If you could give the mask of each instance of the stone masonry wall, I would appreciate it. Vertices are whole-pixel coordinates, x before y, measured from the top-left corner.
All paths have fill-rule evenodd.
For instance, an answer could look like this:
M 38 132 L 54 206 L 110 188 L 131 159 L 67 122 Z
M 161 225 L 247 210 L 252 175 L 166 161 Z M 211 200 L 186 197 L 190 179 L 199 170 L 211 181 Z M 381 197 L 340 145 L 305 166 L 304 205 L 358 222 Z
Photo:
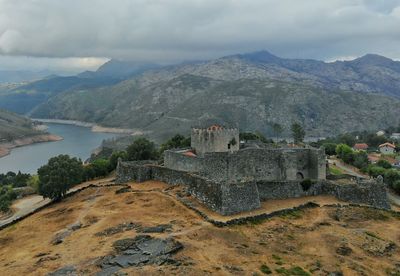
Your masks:
M 150 164 L 146 165 L 138 165 L 133 162 L 119 162 L 117 168 L 116 183 L 123 183 L 133 181 L 141 182 L 149 180 L 156 180 L 171 184 L 180 184 L 185 185 L 190 193 L 209 208 L 221 214 L 226 215 L 255 209 L 260 207 L 260 203 L 257 190 L 255 185 L 225 184 L 209 180 L 200 176 L 181 171 L 175 170 L 160 166 Z
M 305 190 L 302 186 L 300 181 L 276 181 L 272 182 L 266 181 L 259 181 L 256 182 L 261 201 L 272 199 L 283 199 L 300 197 L 305 196 L 319 195 L 322 194 L 322 188 L 323 182 L 319 181 L 313 183 L 309 189 Z
M 303 148 L 297 149 L 258 149 L 251 148 L 232 153 L 208 153 L 203 156 L 203 164 L 200 170 L 200 174 L 212 179 L 220 181 L 226 180 L 231 181 L 292 181 L 296 180 L 300 177 L 304 179 L 308 178 L 317 180 L 324 180 L 326 173 L 325 155 L 318 149 Z
M 164 163 L 165 167 L 176 170 L 184 171 L 189 172 L 198 172 L 202 170 L 203 166 L 203 158 L 196 157 L 183 155 L 181 152 L 179 152 L 171 150 L 168 150 L 164 152 Z
M 193 157 L 184 155 L 179 152 L 173 151 L 166 151 L 164 161 L 165 166 L 172 169 L 190 172 L 195 172 L 205 177 L 218 181 L 248 181 L 252 180 L 259 181 L 293 181 L 299 178 L 306 178 L 322 180 L 325 179 L 326 171 L 325 155 L 323 150 L 306 148 L 294 149 L 260 149 L 250 148 L 231 153 L 227 152 L 206 153 L 202 156 Z
M 226 182 L 221 184 L 222 194 L 222 204 L 220 213 L 224 215 L 230 215 L 246 211 L 254 210 L 260 208 L 261 204 L 257 186 L 255 182 L 247 183 L 228 183 Z
M 390 205 L 387 198 L 384 184 L 373 181 L 350 182 L 343 184 L 327 180 L 314 181 L 310 187 L 303 187 L 301 180 L 285 181 L 253 181 L 255 180 L 241 182 L 229 181 L 221 181 L 211 180 L 201 176 L 152 164 L 143 165 L 132 162 L 118 162 L 116 182 L 121 183 L 132 181 L 141 182 L 152 179 L 161 181 L 171 184 L 180 184 L 185 185 L 190 193 L 209 208 L 223 215 L 228 215 L 256 209 L 260 207 L 260 202 L 269 199 L 281 199 L 305 196 L 318 195 L 332 195 L 341 200 L 357 204 L 364 204 L 373 206 L 379 208 L 390 209 Z
M 239 130 L 235 128 L 222 128 L 213 130 L 211 129 L 201 129 L 193 128 L 191 134 L 191 147 L 195 149 L 197 154 L 202 155 L 208 152 L 231 152 L 239 150 Z M 233 145 L 229 143 L 234 139 L 236 143 Z
M 134 181 L 141 182 L 149 180 L 152 178 L 151 173 L 151 168 L 148 164 L 156 163 L 154 161 L 128 162 L 123 162 L 119 161 L 116 170 L 116 183 L 125 183 L 130 181 Z
M 362 181 L 345 184 L 339 184 L 332 181 L 326 181 L 322 188 L 322 193 L 332 195 L 341 200 L 353 203 L 360 204 L 364 204 L 379 208 L 386 209 L 391 209 L 389 201 L 387 197 L 387 192 L 384 184 L 373 181 Z

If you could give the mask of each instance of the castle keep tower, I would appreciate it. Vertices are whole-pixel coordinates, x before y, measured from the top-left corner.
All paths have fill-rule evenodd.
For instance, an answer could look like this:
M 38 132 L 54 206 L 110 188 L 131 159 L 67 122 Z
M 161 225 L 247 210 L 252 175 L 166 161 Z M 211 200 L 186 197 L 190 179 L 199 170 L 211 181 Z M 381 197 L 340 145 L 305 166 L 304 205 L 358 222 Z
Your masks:
M 221 126 L 217 125 L 213 125 L 207 128 L 192 128 L 191 135 L 191 147 L 195 149 L 198 155 L 204 155 L 204 153 L 213 152 L 233 152 L 239 150 L 239 130 L 236 128 L 225 128 Z

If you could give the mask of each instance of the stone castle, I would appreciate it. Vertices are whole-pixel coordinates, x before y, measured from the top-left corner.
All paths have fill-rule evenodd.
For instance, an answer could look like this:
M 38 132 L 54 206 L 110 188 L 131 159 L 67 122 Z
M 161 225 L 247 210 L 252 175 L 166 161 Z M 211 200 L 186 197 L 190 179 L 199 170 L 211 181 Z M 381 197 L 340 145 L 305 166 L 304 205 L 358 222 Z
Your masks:
M 239 130 L 235 128 L 227 128 L 217 125 L 206 128 L 193 128 L 191 132 L 191 148 L 168 150 L 164 152 L 164 165 L 160 166 L 151 161 L 129 162 L 123 162 L 119 161 L 117 169 L 117 182 L 135 181 L 140 182 L 153 179 L 172 184 L 181 184 L 186 186 L 189 193 L 195 197 L 211 209 L 223 215 L 228 215 L 256 209 L 261 206 L 261 202 L 270 199 L 282 199 L 305 196 L 326 194 L 335 196 L 339 199 L 356 203 L 366 204 L 381 208 L 390 208 L 386 195 L 384 184 L 373 181 L 366 181 L 354 182 L 342 185 L 332 181 L 326 180 L 326 158 L 324 148 L 319 149 L 307 146 L 303 147 L 277 147 L 273 145 L 239 141 Z

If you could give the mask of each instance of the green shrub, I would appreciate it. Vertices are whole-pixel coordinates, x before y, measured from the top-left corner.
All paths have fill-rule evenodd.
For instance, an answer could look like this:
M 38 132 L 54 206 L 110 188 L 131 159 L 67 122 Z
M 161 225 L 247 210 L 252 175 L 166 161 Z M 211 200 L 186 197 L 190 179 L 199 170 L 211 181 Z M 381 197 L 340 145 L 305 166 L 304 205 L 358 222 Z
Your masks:
M 26 174 L 22 173 L 20 171 L 17 173 L 12 172 L 8 172 L 5 174 L 0 174 L 0 186 L 5 186 L 10 185 L 13 187 L 23 187 L 27 186 L 27 183 L 30 177 L 30 174 Z
M 13 200 L 17 198 L 17 195 L 15 191 L 13 190 L 11 185 L 7 185 L 9 186 L 1 186 L 0 189 L 0 210 L 1 212 L 5 212 L 9 211 L 9 207 L 10 207 Z
M 272 271 L 271 270 L 267 265 L 263 264 L 262 266 L 261 264 L 260 270 L 262 273 L 267 274 L 272 274 Z
M 37 175 L 32 175 L 27 182 L 28 186 L 32 187 L 37 193 L 39 190 L 39 176 Z
M 0 197 L 0 212 L 4 212 L 4 213 L 9 211 L 11 205 L 11 201 L 7 199 Z
M 396 169 L 389 169 L 385 171 L 384 177 L 385 183 L 392 187 L 393 184 L 398 180 L 400 180 L 400 171 L 399 171 Z
M 378 166 L 373 165 L 369 165 L 366 171 L 368 174 L 369 175 L 375 178 L 380 175 L 383 176 L 385 175 L 386 171 L 387 170 L 383 168 Z
M 369 163 L 368 156 L 368 154 L 364 151 L 357 151 L 359 152 L 354 152 L 352 158 L 353 160 L 351 164 L 360 169 L 367 167 Z
M 95 159 L 91 164 L 91 165 L 94 169 L 96 177 L 105 176 L 111 171 L 109 171 L 110 167 L 110 161 L 105 159 Z
M 83 166 L 83 179 L 84 181 L 88 181 L 93 179 L 96 178 L 96 172 L 94 168 L 94 167 L 90 164 Z
M 400 194 L 400 180 L 396 180 L 392 185 L 392 187 L 396 192 Z
M 392 168 L 392 166 L 387 160 L 381 159 L 376 162 L 376 166 L 382 167 L 383 168 L 388 169 Z
M 277 273 L 282 275 L 289 276 L 310 276 L 311 274 L 307 272 L 302 268 L 298 266 L 294 266 L 296 267 L 292 267 L 289 269 L 287 269 L 283 267 L 281 267 L 275 270 Z
M 336 154 L 336 150 L 337 144 L 335 143 L 325 143 L 321 145 L 325 148 L 325 153 L 328 155 L 334 155 Z
M 303 191 L 308 191 L 313 184 L 313 181 L 311 179 L 307 178 L 308 179 L 303 179 L 305 180 L 301 181 L 300 185 L 302 186 Z
M 125 160 L 127 160 L 127 153 L 124 151 L 116 151 L 118 152 L 113 152 L 109 159 L 109 171 L 114 171 L 112 170 L 116 169 L 118 163 L 118 159 L 120 158 L 124 161 Z
M 167 141 L 161 145 L 160 150 L 160 154 L 164 154 L 162 153 L 166 150 L 180 148 L 185 148 L 190 147 L 191 143 L 191 139 L 190 137 L 186 137 L 182 135 L 178 134 L 175 135 L 175 136 L 171 138 Z
M 345 144 L 340 144 L 336 146 L 336 152 L 337 156 L 341 159 L 346 163 L 351 164 L 353 161 L 354 153 L 352 149 L 352 148 Z

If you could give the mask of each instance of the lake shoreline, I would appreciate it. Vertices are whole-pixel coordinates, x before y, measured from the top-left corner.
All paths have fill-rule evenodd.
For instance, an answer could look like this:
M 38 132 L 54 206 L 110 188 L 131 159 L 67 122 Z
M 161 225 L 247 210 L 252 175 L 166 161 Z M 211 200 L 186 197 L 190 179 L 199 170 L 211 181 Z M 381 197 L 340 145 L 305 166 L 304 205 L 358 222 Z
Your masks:
M 60 140 L 58 139 L 54 139 L 50 136 L 45 137 L 41 136 L 43 143 L 29 145 L 28 141 L 22 141 L 27 145 L 14 148 L 12 149 L 10 154 L 1 158 L 0 159 L 0 173 L 6 173 L 9 171 L 20 171 L 24 173 L 28 173 L 33 174 L 37 173 L 37 169 L 46 164 L 50 158 L 63 154 L 83 160 L 87 160 L 93 152 L 93 149 L 97 148 L 104 140 L 113 139 L 119 136 L 118 134 L 106 133 L 98 133 L 92 132 L 90 128 L 64 124 L 47 123 L 48 128 L 46 133 L 37 133 L 40 134 L 52 134 L 62 138 L 63 140 L 52 143 L 47 141 Z M 7 153 L 11 147 L 10 145 L 6 145 L 7 149 L 3 143 L 3 156 Z
M 0 158 L 4 157 L 10 154 L 12 150 L 13 149 L 19 147 L 25 146 L 38 143 L 51 142 L 59 141 L 63 140 L 63 137 L 57 135 L 51 134 L 38 134 L 40 135 L 36 135 L 28 137 L 12 140 L 14 141 L 4 143 L 0 143 Z
M 141 135 L 144 133 L 139 129 L 128 129 L 122 128 L 108 127 L 104 127 L 94 123 L 87 122 L 74 120 L 52 119 L 31 118 L 32 122 L 33 121 L 44 123 L 64 124 L 68 125 L 72 125 L 90 128 L 92 132 L 105 133 L 124 134 L 137 135 Z

